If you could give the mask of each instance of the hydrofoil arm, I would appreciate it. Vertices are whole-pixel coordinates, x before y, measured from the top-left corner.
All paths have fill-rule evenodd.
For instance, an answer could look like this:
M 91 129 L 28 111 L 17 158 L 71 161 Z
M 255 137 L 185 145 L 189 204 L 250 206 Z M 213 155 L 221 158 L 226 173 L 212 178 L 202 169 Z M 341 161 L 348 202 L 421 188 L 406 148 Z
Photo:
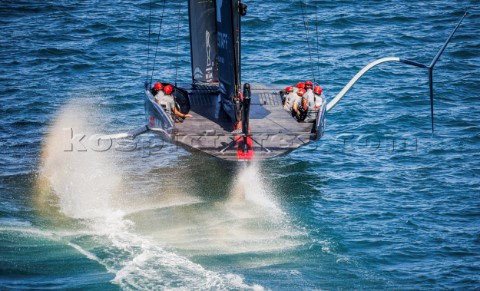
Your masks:
M 147 132 L 150 130 L 148 126 L 146 124 L 128 132 L 115 134 L 107 135 L 102 136 L 101 139 L 117 139 L 134 138 L 137 136 Z
M 382 63 L 387 62 L 400 62 L 400 58 L 396 57 L 385 57 L 387 58 L 382 58 L 370 63 L 357 73 L 348 83 L 327 105 L 327 106 L 326 110 L 329 111 L 340 101 L 356 82 L 368 71 L 372 68 Z
M 357 73 L 349 82 L 327 105 L 326 110 L 329 111 L 338 103 L 357 81 L 368 71 L 372 68 L 382 63 L 387 62 L 400 62 L 417 67 L 424 68 L 428 69 L 429 73 L 429 77 L 430 99 L 431 110 L 432 132 L 434 131 L 434 121 L 433 98 L 433 71 L 434 67 L 437 62 L 460 25 L 467 14 L 466 11 L 459 22 L 451 33 L 448 38 L 440 49 L 437 53 L 432 61 L 428 66 L 424 64 L 419 63 L 409 60 L 403 59 L 396 57 L 388 57 L 382 58 L 370 63 Z

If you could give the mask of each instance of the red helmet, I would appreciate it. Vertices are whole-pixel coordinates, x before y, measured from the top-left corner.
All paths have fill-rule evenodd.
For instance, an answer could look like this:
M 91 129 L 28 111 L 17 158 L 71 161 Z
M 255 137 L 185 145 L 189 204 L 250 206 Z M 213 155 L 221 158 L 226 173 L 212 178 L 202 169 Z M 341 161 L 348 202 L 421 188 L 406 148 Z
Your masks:
M 301 89 L 305 88 L 305 83 L 303 82 L 298 82 L 296 85 L 296 87 L 300 89 L 301 87 Z
M 164 87 L 164 90 L 165 94 L 170 95 L 173 91 L 173 87 L 172 85 L 168 85 Z
M 297 94 L 301 97 L 307 92 L 302 88 L 300 88 L 297 92 Z
M 305 82 L 305 88 L 310 88 L 310 90 L 313 86 L 313 83 L 312 82 L 308 80 L 308 81 Z
M 321 87 L 319 86 L 315 86 L 314 91 L 314 93 L 319 95 L 322 94 L 322 90 L 323 91 Z
M 154 84 L 154 89 L 157 91 L 159 91 L 163 89 L 163 85 L 159 82 L 158 82 Z
M 293 92 L 293 88 L 291 86 L 287 86 L 289 87 L 286 87 L 285 91 L 287 92 L 285 93 L 289 93 Z

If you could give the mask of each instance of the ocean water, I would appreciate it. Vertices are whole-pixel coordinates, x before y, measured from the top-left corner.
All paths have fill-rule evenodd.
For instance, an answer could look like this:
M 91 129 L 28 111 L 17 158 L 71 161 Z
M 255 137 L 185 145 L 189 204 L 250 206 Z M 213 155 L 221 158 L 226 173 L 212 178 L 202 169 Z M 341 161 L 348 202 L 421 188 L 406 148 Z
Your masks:
M 152 134 L 134 140 L 97 145 L 88 139 L 96 134 L 116 133 L 132 129 L 144 123 L 143 84 L 153 69 L 152 61 L 163 7 L 165 12 L 154 69 L 154 80 L 187 82 L 191 79 L 186 3 L 174 1 L 5 1 L 0 2 L 0 281 L 0 289 L 183 290 L 279 290 L 480 289 L 480 17 L 478 1 L 306 1 L 303 8 L 309 31 L 305 30 L 301 2 L 278 2 L 248 1 L 248 14 L 242 20 L 242 81 L 280 86 L 315 77 L 330 100 L 360 68 L 380 57 L 395 56 L 429 64 L 466 9 L 470 12 L 434 69 L 435 134 L 431 130 L 427 71 L 401 64 L 384 64 L 367 73 L 328 115 L 326 135 L 321 139 L 284 156 L 263 162 L 244 165 L 226 163 L 164 143 Z M 70 135 L 85 135 L 82 145 L 69 152 Z M 152 36 L 148 37 L 150 17 Z M 313 76 L 310 59 L 315 63 Z

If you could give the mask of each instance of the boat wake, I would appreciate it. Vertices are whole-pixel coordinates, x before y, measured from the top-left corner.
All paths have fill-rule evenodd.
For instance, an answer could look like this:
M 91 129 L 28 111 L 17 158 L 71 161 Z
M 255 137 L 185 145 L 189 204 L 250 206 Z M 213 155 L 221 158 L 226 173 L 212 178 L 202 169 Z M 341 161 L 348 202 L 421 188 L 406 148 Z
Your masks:
M 66 106 L 52 127 L 43 147 L 42 162 L 38 183 L 41 187 L 37 200 L 44 213 L 57 222 L 54 228 L 69 228 L 61 238 L 70 246 L 88 258 L 104 266 L 114 277 L 112 282 L 128 289 L 184 288 L 217 289 L 263 289 L 260 285 L 246 283 L 241 275 L 232 274 L 231 270 L 263 266 L 282 262 L 282 256 L 272 256 L 268 259 L 255 261 L 246 256 L 234 262 L 238 268 L 232 268 L 232 255 L 264 253 L 275 254 L 295 247 L 304 242 L 304 232 L 294 228 L 273 197 L 260 174 L 259 165 L 251 165 L 238 172 L 227 192 L 226 199 L 207 199 L 206 196 L 190 194 L 184 188 L 172 186 L 184 183 L 185 176 L 172 174 L 164 179 L 151 173 L 138 180 L 131 176 L 131 168 L 138 167 L 137 176 L 142 167 L 142 162 L 126 161 L 115 152 L 89 150 L 81 151 L 69 148 L 71 140 L 65 134 L 69 130 L 89 136 L 102 129 L 88 121 L 97 120 L 90 105 L 79 102 L 74 102 Z M 222 258 L 226 258 L 229 265 L 221 266 Z M 124 169 L 125 164 L 129 164 L 129 171 Z M 57 221 L 70 221 L 63 224 Z

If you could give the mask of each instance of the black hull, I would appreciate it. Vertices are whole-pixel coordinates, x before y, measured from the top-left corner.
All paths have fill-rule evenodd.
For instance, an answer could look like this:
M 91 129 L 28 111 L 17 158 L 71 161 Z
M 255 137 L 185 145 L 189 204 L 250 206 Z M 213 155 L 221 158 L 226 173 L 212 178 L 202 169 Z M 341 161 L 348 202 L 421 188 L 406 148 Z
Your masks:
M 192 150 L 197 150 L 218 158 L 231 161 L 248 160 L 266 160 L 287 153 L 314 140 L 318 140 L 323 134 L 325 118 L 325 101 L 317 116 L 316 123 L 309 123 L 297 122 L 288 112 L 283 109 L 279 89 L 272 89 L 262 85 L 252 85 L 250 113 L 250 138 L 249 143 L 254 150 L 248 155 L 242 154 L 241 145 L 244 139 L 241 133 L 236 134 L 234 130 L 234 124 L 228 116 L 223 112 L 218 95 L 218 88 L 214 86 L 197 86 L 182 89 L 188 92 L 192 117 L 187 119 L 182 123 L 174 123 L 154 100 L 148 89 L 145 95 L 145 102 L 146 116 L 149 129 L 160 133 L 164 139 Z

